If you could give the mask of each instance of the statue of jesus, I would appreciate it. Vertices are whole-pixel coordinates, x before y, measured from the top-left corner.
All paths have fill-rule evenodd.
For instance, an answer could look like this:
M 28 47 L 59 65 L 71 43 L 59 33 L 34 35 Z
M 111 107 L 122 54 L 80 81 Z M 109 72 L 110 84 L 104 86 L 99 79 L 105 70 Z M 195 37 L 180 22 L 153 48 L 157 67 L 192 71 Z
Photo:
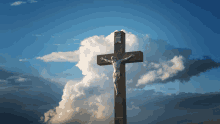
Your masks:
M 117 60 L 116 57 L 112 56 L 111 55 L 111 60 L 109 60 L 105 58 L 102 57 L 99 59 L 104 60 L 107 62 L 109 62 L 113 64 L 114 72 L 113 73 L 113 77 L 114 87 L 116 91 L 116 95 L 120 94 L 118 90 L 118 87 L 116 82 L 119 78 L 120 80 L 120 74 L 121 76 L 120 71 L 120 66 L 121 62 L 125 61 L 129 59 L 135 55 L 132 54 L 128 57 L 123 59 Z

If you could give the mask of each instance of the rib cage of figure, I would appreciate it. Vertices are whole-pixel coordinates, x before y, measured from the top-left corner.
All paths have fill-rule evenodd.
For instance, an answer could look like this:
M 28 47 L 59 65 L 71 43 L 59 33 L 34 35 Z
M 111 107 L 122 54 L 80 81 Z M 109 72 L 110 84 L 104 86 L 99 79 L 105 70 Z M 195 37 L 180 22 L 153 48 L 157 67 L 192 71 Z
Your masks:
M 119 78 L 120 80 L 120 74 L 121 76 L 120 71 L 120 66 L 121 62 L 125 61 L 129 59 L 135 55 L 131 54 L 129 57 L 122 59 L 117 60 L 117 58 L 113 56 L 111 56 L 111 60 L 106 59 L 106 56 L 105 58 L 101 57 L 100 59 L 103 61 L 104 59 L 104 61 L 112 63 L 114 71 L 113 72 L 113 80 L 114 86 L 116 93 L 116 95 L 120 94 L 119 89 L 118 91 L 118 86 L 116 82 Z

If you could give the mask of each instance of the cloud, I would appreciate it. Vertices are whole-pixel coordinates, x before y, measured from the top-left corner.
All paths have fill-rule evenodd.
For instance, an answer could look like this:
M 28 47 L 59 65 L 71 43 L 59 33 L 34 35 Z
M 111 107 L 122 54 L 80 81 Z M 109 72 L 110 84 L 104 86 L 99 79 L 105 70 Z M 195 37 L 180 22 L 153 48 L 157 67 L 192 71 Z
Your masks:
M 17 1 L 13 3 L 11 3 L 11 6 L 16 6 L 27 3 L 22 1 L 21 1 Z M 33 0 L 29 0 L 26 2 L 32 3 L 36 3 L 38 1 Z M 35 34 L 37 35 L 32 35 L 35 36 L 43 36 L 41 35 Z
M 132 78 L 133 82 L 128 84 L 129 87 L 134 87 L 143 88 L 147 85 L 149 84 L 164 83 L 172 82 L 176 80 L 178 80 L 182 82 L 186 82 L 190 80 L 190 78 L 194 76 L 198 76 L 202 73 L 214 68 L 219 68 L 220 64 L 211 59 L 210 57 L 204 56 L 204 58 L 196 59 L 197 58 L 191 59 L 190 60 L 191 53 L 192 53 L 190 49 L 180 48 L 174 48 L 173 46 L 162 40 L 154 40 L 150 38 L 149 38 L 144 42 L 143 37 L 143 39 L 139 39 L 139 46 L 142 46 L 142 49 L 144 57 L 144 62 L 141 64 L 134 64 L 130 69 L 130 70 L 126 69 L 128 74 L 129 73 L 135 73 L 131 70 L 135 70 L 136 74 L 130 75 L 128 76 Z
M 71 80 L 67 82 L 63 91 L 62 99 L 57 107 L 50 111 L 45 112 L 44 121 L 50 123 L 58 124 L 62 123 L 63 124 L 73 122 L 77 122 L 83 124 L 113 123 L 113 118 L 114 90 L 112 74 L 113 70 L 113 66 L 101 66 L 97 65 L 97 55 L 114 53 L 114 31 L 111 34 L 105 37 L 103 35 L 99 36 L 92 36 L 81 41 L 81 45 L 78 50 L 70 52 L 63 52 L 50 54 L 39 58 L 45 61 L 60 61 L 60 55 L 64 56 L 62 61 L 70 61 L 67 56 L 77 51 L 78 60 L 76 65 L 82 72 L 84 76 L 82 80 L 78 81 Z M 160 106 L 153 106 L 153 105 L 146 110 L 142 105 L 146 105 L 142 95 L 144 91 L 135 91 L 134 88 L 140 89 L 144 87 L 148 84 L 163 83 L 167 83 L 171 80 L 179 80 L 178 75 L 185 70 L 189 69 L 186 62 L 190 61 L 188 58 L 192 50 L 180 48 L 175 48 L 163 40 L 154 40 L 148 37 L 150 35 L 145 35 L 141 38 L 129 32 L 129 33 L 123 30 L 126 34 L 126 52 L 137 51 L 143 51 L 144 58 L 144 62 L 126 64 L 126 77 L 127 83 L 126 87 L 130 90 L 127 93 L 127 97 L 130 98 L 135 94 L 134 104 L 128 104 L 128 109 L 132 114 L 128 116 L 135 118 L 136 122 L 139 121 L 144 120 L 156 113 L 156 115 L 162 115 L 164 112 L 164 108 L 160 108 Z M 149 91 L 151 98 L 147 100 L 154 100 L 153 98 L 157 96 L 163 96 L 163 93 L 159 92 Z M 207 68 L 202 70 L 198 70 L 197 74 L 198 74 L 207 70 L 209 66 L 201 66 Z M 154 121 L 160 116 L 156 116 L 150 120 Z M 199 60 L 199 62 L 209 65 L 209 63 L 205 63 Z M 190 78 L 193 74 L 187 76 Z M 143 95 L 148 96 L 148 93 Z M 145 116 L 147 112 L 149 114 Z
M 129 124 L 134 124 L 138 122 L 138 123 L 143 124 L 149 123 L 150 124 L 162 124 L 166 123 L 173 124 L 187 124 L 192 122 L 197 124 L 200 122 L 205 122 L 208 124 L 212 124 L 208 121 L 213 119 L 214 123 L 220 122 L 219 118 L 220 112 L 219 113 L 220 106 L 220 102 L 217 100 L 220 95 L 220 92 L 202 94 L 188 93 L 182 93 L 175 95 L 174 94 L 170 95 L 165 95 L 161 94 L 157 95 L 152 95 L 156 92 L 154 91 L 147 91 L 141 90 L 139 94 L 127 99 L 128 106 L 135 106 L 136 108 L 140 108 L 141 111 L 135 115 L 131 115 L 134 113 L 133 112 L 128 110 L 128 120 Z M 144 98 L 146 96 L 150 97 L 150 99 Z M 132 92 L 136 94 L 137 91 Z M 203 114 L 206 113 L 205 115 Z
M 19 59 L 20 62 L 26 62 L 30 59 L 25 58 L 23 59 Z
M 0 109 L 1 121 L 6 123 L 17 123 L 17 122 L 25 124 L 33 123 L 36 124 L 40 124 L 39 119 L 44 113 L 46 111 L 53 108 L 58 105 L 58 103 L 61 99 L 62 91 L 63 87 L 59 85 L 58 86 L 55 82 L 49 81 L 41 77 L 38 77 L 15 72 L 8 71 L 1 68 L 0 69 Z M 12 119 L 7 119 L 9 118 L 14 118 Z
M 28 80 L 28 79 L 20 77 L 17 79 L 15 79 L 19 82 L 24 82 Z
M 186 81 L 185 82 L 189 81 L 192 76 L 199 76 L 199 74 L 203 73 L 201 72 L 206 72 L 208 70 L 215 68 L 219 68 L 220 64 L 220 63 L 216 62 L 213 60 L 209 58 L 208 59 L 204 57 L 204 59 L 202 59 L 188 60 L 185 64 L 185 68 L 187 69 L 185 69 L 181 72 L 174 76 L 173 78 L 169 79 L 169 81 L 172 81 L 176 79 L 180 80 L 182 82 Z
M 4 83 L 8 81 L 0 79 L 0 82 Z
M 0 68 L 1 72 L 0 70 L 0 78 L 1 80 L 5 80 L 12 76 L 17 76 L 20 74 L 15 72 L 13 73 L 12 73 L 2 68 Z
M 27 3 L 22 1 L 21 1 L 17 1 L 13 3 L 11 3 L 11 6 L 16 6 Z
M 81 42 L 81 46 L 79 49 L 79 60 L 76 66 L 79 67 L 85 77 L 80 81 L 68 81 L 63 91 L 63 95 L 58 107 L 54 111 L 51 118 L 47 116 L 47 112 L 45 113 L 45 117 L 44 121 L 46 122 L 49 120 L 53 123 L 62 123 L 73 122 L 75 121 L 81 123 L 90 123 L 90 124 L 94 123 L 98 124 L 104 121 L 107 123 L 113 123 L 113 117 L 111 117 L 113 113 L 113 106 L 112 102 L 113 96 L 113 90 L 112 79 L 108 80 L 108 75 L 110 78 L 110 74 L 103 73 L 106 69 L 102 67 L 97 65 L 96 58 L 97 54 L 103 54 L 113 52 L 113 41 L 114 31 L 108 37 L 100 36 L 94 36 L 86 39 Z M 127 43 L 133 44 L 132 41 Z M 83 112 L 84 116 L 80 116 Z M 111 66 L 110 69 L 108 70 L 112 70 Z
M 172 77 L 178 73 L 178 72 L 183 70 L 184 68 L 183 57 L 181 56 L 174 56 L 174 58 L 169 61 L 157 63 L 153 63 L 153 62 L 149 64 L 148 65 L 147 69 L 152 71 L 150 71 L 144 75 L 139 79 L 137 85 L 135 86 L 138 86 L 142 84 L 145 84 L 153 82 L 156 80 L 164 81 L 165 80 Z
M 80 123 L 85 123 L 89 122 L 91 124 L 95 123 L 96 124 L 105 122 L 108 123 L 113 123 L 113 92 L 114 90 L 113 85 L 112 74 L 113 70 L 112 66 L 105 66 L 105 67 L 97 65 L 96 59 L 97 55 L 103 54 L 114 53 L 114 46 L 113 42 L 114 32 L 112 32 L 108 37 L 100 36 L 94 36 L 83 40 L 79 49 L 79 60 L 76 66 L 80 69 L 85 77 L 80 81 L 74 81 L 74 80 L 67 82 L 63 92 L 62 100 L 57 107 L 53 110 L 51 114 L 47 114 L 51 112 L 51 110 L 45 113 L 44 121 L 47 122 L 49 121 L 53 123 L 65 123 L 72 122 L 76 121 Z M 136 41 L 137 37 L 130 33 L 126 33 L 126 48 L 130 51 L 137 50 L 138 44 Z M 130 106 L 128 110 L 135 110 L 136 114 L 141 110 L 134 106 Z M 82 116 L 78 116 L 82 113 L 89 117 Z M 54 116 L 49 117 L 47 115 L 52 115 Z M 127 66 L 126 69 L 131 67 Z
M 66 77 L 74 75 L 71 73 L 64 72 L 60 73 L 55 73 L 55 75 L 50 75 L 45 68 L 43 69 L 42 70 L 40 75 L 43 77 L 45 77 L 49 80 L 53 82 L 56 82 L 64 86 L 65 86 L 66 82 L 67 82 L 71 79 L 67 79 Z M 74 78 L 75 81 L 77 78 Z
M 38 1 L 32 0 L 28 0 L 29 3 L 36 3 Z
M 10 87 L 19 89 L 19 87 L 23 87 L 21 88 L 27 87 L 29 89 L 34 90 L 38 90 L 38 88 L 35 87 L 38 86 L 43 86 L 43 88 L 43 89 L 40 89 L 43 92 L 47 91 L 51 92 L 48 90 L 42 90 L 45 88 L 47 89 L 48 88 L 54 87 L 56 89 L 55 87 L 59 87 L 63 88 L 61 84 L 60 86 L 59 84 L 54 82 L 50 80 L 50 81 L 45 79 L 41 77 L 37 77 L 30 75 L 28 75 L 20 73 L 7 71 L 7 70 L 0 68 L 0 82 L 6 87 L 10 89 Z M 10 90 L 4 89 L 4 91 L 9 91 L 10 93 Z M 44 86 L 45 85 L 52 85 L 50 86 Z M 58 85 L 56 86 L 51 86 L 53 85 Z M 3 90 L 1 90 L 2 92 L 3 94 Z M 51 83 L 53 82 L 54 84 Z
M 10 84 L 14 85 L 19 84 L 17 85 L 23 84 L 21 83 L 28 85 L 26 84 L 30 85 L 30 84 L 25 82 L 30 81 L 30 79 L 19 76 L 11 76 L 6 79 L 8 83 L 6 84 Z
M 79 60 L 79 51 L 70 52 L 72 51 L 68 52 L 53 52 L 50 54 L 46 55 L 42 57 L 38 57 L 35 59 L 40 59 L 46 62 L 78 62 Z

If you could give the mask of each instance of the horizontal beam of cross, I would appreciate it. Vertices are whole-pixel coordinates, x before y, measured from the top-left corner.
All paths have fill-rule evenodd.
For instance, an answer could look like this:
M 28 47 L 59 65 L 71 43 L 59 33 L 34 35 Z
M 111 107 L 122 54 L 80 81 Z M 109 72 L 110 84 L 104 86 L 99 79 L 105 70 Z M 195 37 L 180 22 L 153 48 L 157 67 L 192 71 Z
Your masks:
M 131 58 L 123 62 L 122 61 L 122 65 L 124 63 L 130 63 L 139 62 L 143 62 L 143 52 L 139 51 L 135 51 L 131 52 L 127 52 L 122 55 L 122 57 L 123 59 L 130 56 L 132 54 L 135 56 Z M 104 65 L 111 65 L 111 63 L 105 61 L 101 61 L 100 57 L 101 59 L 101 57 L 105 58 L 106 56 L 106 59 L 111 60 L 111 56 L 113 56 L 117 57 L 116 55 L 112 54 L 104 54 L 102 55 L 97 55 L 97 64 L 101 66 Z M 116 59 L 120 59 L 122 58 L 118 58 Z

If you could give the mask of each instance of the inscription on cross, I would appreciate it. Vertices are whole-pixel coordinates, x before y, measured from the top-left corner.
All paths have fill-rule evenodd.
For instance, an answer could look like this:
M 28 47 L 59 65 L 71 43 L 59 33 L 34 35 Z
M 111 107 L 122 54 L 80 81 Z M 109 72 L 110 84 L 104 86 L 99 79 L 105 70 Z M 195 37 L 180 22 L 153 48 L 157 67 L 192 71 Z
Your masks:
M 115 85 L 114 92 L 114 98 L 115 102 L 114 104 L 115 116 L 114 120 L 115 124 L 125 124 L 127 123 L 126 102 L 126 79 L 125 74 L 126 76 L 125 69 L 125 63 L 143 62 L 143 52 L 140 51 L 128 52 L 125 53 L 125 33 L 122 31 L 118 31 L 120 32 L 115 32 L 114 37 L 114 53 L 112 54 L 108 54 L 98 55 L 97 58 L 97 64 L 101 66 L 106 65 L 113 65 L 114 71 L 113 76 Z

